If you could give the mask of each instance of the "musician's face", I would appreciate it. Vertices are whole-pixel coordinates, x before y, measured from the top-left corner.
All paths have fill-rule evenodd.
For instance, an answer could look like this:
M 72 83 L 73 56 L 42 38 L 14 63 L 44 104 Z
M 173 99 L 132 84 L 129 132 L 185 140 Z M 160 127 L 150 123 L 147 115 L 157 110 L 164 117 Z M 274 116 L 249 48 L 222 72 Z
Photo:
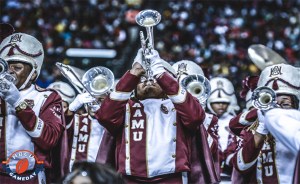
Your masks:
M 8 69 L 9 74 L 11 74 L 16 80 L 15 84 L 17 88 L 20 88 L 22 85 L 26 80 L 31 71 L 32 68 L 30 64 L 14 61 L 10 61 L 9 64 L 9 71 Z M 35 74 L 30 78 L 33 79 L 34 79 L 36 75 Z M 32 80 L 31 79 L 27 86 L 30 85 Z
M 63 111 L 65 114 L 68 109 L 69 105 L 66 101 L 62 101 Z
M 216 103 L 211 103 L 211 106 L 214 112 L 216 113 L 217 117 L 220 117 L 226 112 L 229 105 L 229 103 L 219 102 L 214 102 Z
M 276 98 L 277 102 L 277 104 L 278 104 L 282 107 L 280 108 L 287 109 L 295 109 L 296 107 L 295 101 L 294 103 L 293 100 L 292 96 L 288 95 L 280 94 L 278 94 Z
M 164 91 L 162 89 L 159 85 L 155 80 L 153 81 L 149 81 L 147 80 L 143 77 L 141 77 L 141 82 L 138 84 L 136 92 L 138 93 L 136 94 L 138 99 L 142 100 L 150 98 L 163 98 L 165 95 Z

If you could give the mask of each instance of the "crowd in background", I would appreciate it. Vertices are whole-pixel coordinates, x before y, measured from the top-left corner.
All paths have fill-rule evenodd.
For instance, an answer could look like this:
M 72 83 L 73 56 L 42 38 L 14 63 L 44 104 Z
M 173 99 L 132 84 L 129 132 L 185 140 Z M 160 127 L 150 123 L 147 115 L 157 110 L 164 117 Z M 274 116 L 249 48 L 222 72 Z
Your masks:
M 253 44 L 263 44 L 274 50 L 287 60 L 289 64 L 300 66 L 300 0 L 271 0 L 261 1 L 257 0 L 243 1 L 232 0 L 228 1 L 216 0 L 212 1 L 204 0 L 172 0 L 164 1 L 154 0 L 148 1 L 144 0 L 91 0 L 87 1 L 75 0 L 48 0 L 44 1 L 40 0 L 29 1 L 21 0 L 1 1 L 1 22 L 7 22 L 12 24 L 18 32 L 23 32 L 33 35 L 43 43 L 46 55 L 43 69 L 39 79 L 38 84 L 43 87 L 56 80 L 65 80 L 54 65 L 57 61 L 79 67 L 86 70 L 95 65 L 101 65 L 109 67 L 118 79 L 131 65 L 135 52 L 140 46 L 139 30 L 146 30 L 136 24 L 134 18 L 139 11 L 145 9 L 155 9 L 161 13 L 162 20 L 154 29 L 155 47 L 159 52 L 162 58 L 171 63 L 185 59 L 194 61 L 203 68 L 208 78 L 219 76 L 225 77 L 232 81 L 238 93 L 241 88 L 241 80 L 248 75 L 257 75 L 260 71 L 251 61 L 247 54 L 248 47 Z M 90 58 L 67 58 L 65 52 L 69 48 L 81 48 L 114 49 L 118 52 L 116 58 L 109 60 Z

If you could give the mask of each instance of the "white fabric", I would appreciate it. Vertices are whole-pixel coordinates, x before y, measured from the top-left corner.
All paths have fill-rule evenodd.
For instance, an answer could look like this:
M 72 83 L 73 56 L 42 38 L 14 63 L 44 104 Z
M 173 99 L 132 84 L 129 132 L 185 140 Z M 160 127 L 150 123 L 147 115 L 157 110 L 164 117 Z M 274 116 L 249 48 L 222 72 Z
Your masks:
M 247 111 L 243 112 L 239 119 L 239 123 L 243 125 L 246 125 L 247 126 L 252 124 L 254 122 L 250 122 L 246 120 L 246 117 L 250 111 L 246 110 Z
M 63 101 L 69 102 L 67 103 L 69 104 L 75 99 L 75 95 L 76 95 L 75 91 L 68 83 L 60 81 L 56 81 L 58 82 L 54 82 L 50 84 L 47 88 L 51 88 L 57 91 L 60 95 Z
M 263 86 L 267 86 L 273 89 L 272 87 L 275 79 L 280 79 L 286 81 L 284 82 L 279 81 L 281 80 L 277 80 L 278 89 L 276 90 L 276 94 L 289 94 L 294 95 L 298 98 L 299 102 L 299 110 L 300 108 L 300 90 L 296 88 L 292 87 L 285 82 L 287 82 L 294 86 L 298 87 L 299 89 L 300 85 L 300 68 L 295 67 L 291 65 L 285 64 L 276 64 L 278 65 L 274 65 L 266 67 L 261 73 L 258 82 L 257 86 L 259 87 Z M 268 85 L 266 85 L 268 81 L 271 81 L 269 80 L 273 80 L 273 81 L 268 83 Z
M 144 66 L 142 59 L 143 61 L 143 50 L 141 47 L 138 51 L 133 63 L 132 66 L 132 68 L 135 63 L 139 63 L 144 69 L 146 69 L 145 64 Z
M 85 104 L 90 103 L 95 101 L 95 98 L 90 95 L 90 94 L 86 92 L 87 93 L 78 94 L 75 99 L 69 106 L 69 110 L 75 112 L 80 108 L 81 108 L 83 104 Z
M 7 107 L 6 127 L 5 131 L 6 147 L 6 156 L 10 155 L 17 150 L 26 150 L 30 151 L 34 153 L 34 145 L 31 140 L 31 137 L 18 119 L 15 115 L 15 112 L 14 107 L 8 104 Z M 34 85 L 31 85 L 30 88 L 26 89 L 27 90 L 20 91 L 20 95 L 21 95 L 23 99 L 31 100 L 34 101 L 34 105 L 32 109 L 35 113 L 36 116 L 39 116 L 40 109 L 46 100 L 48 96 L 53 92 L 49 91 L 40 92 L 36 90 Z M 34 163 L 30 161 L 28 170 L 33 169 L 34 167 Z M 14 160 L 16 163 L 10 165 L 16 165 L 18 160 Z M 15 171 L 15 167 L 14 170 L 12 171 Z
M 113 91 L 114 92 L 110 93 L 109 98 L 110 96 L 110 99 L 118 101 L 124 101 L 129 99 L 131 95 L 131 92 L 125 93 L 127 92 L 123 92 Z
M 160 75 L 164 72 L 165 72 L 165 71 L 164 67 L 162 63 L 163 61 L 160 57 L 158 52 L 156 50 L 152 50 L 152 54 L 150 54 L 145 57 L 146 59 L 150 60 L 151 68 L 153 76 Z
M 99 148 L 102 141 L 103 136 L 104 132 L 104 127 L 100 125 L 100 124 L 97 120 L 92 118 L 89 115 L 89 119 L 90 119 L 92 124 L 91 125 L 91 131 L 90 136 L 88 149 L 87 154 L 88 152 L 88 156 L 87 160 L 91 162 L 95 162 L 96 160 Z
M 296 153 L 299 151 L 300 147 L 300 111 L 290 109 L 290 110 L 277 108 L 267 111 L 264 117 L 266 126 L 272 135 L 281 142 L 293 152 Z
M 186 96 L 187 94 L 186 90 L 181 87 L 181 84 L 179 87 L 179 93 L 175 95 L 168 95 L 168 96 L 171 100 L 172 102 L 177 104 L 182 103 L 186 100 Z
M 1 78 L 1 85 L 7 86 L 1 90 L 1 87 L 0 90 L 0 95 L 4 100 L 5 101 L 14 107 L 16 107 L 21 100 L 21 96 L 19 91 L 15 85 L 14 86 L 13 82 L 9 81 L 5 78 Z
M 233 114 L 235 114 L 235 111 L 239 110 L 240 108 L 237 103 L 237 101 L 234 88 L 232 82 L 227 79 L 223 77 L 216 77 L 211 79 L 210 78 L 211 92 L 212 92 L 207 100 L 207 106 L 211 113 L 216 114 L 212 108 L 211 105 L 211 103 L 220 102 L 229 103 L 229 105 L 226 111 L 227 112 Z
M 27 131 L 28 134 L 32 137 L 36 138 L 40 137 L 40 136 L 42 132 L 44 127 L 44 124 L 43 120 L 42 120 L 39 118 L 37 118 L 37 121 L 35 126 L 33 130 L 31 131 Z
M 8 63 L 11 61 L 18 61 L 27 63 L 31 65 L 36 72 L 37 70 L 37 76 L 39 76 L 42 64 L 43 64 L 44 56 L 44 52 L 43 47 L 40 41 L 39 41 L 34 37 L 30 35 L 23 33 L 15 33 L 7 37 L 2 41 L 0 46 L 0 50 L 5 47 L 7 47 L 0 53 L 0 57 L 7 61 Z M 38 55 L 37 57 L 33 57 L 26 55 L 25 55 L 13 46 L 13 45 L 17 45 L 23 52 L 33 55 Z M 11 49 L 13 50 L 13 54 L 12 55 L 8 55 L 8 54 Z
M 264 121 L 259 121 L 258 128 L 257 126 L 256 132 L 263 135 L 267 135 L 269 132 L 265 126 L 265 125 Z
M 147 99 L 140 102 L 144 105 L 144 111 L 147 117 L 147 126 L 145 126 L 147 134 L 146 141 L 147 139 L 146 146 L 146 156 L 147 160 L 148 176 L 152 177 L 165 174 L 174 173 L 175 169 L 175 159 L 171 156 L 176 153 L 176 140 L 174 143 L 173 139 L 177 137 L 176 136 L 177 126 L 172 125 L 176 120 L 176 111 L 172 111 L 174 108 L 174 106 L 170 99 L 165 100 L 157 99 Z M 168 110 L 167 114 L 162 113 L 161 108 L 162 103 Z M 130 128 L 125 128 L 125 137 L 129 138 L 128 137 Z M 129 112 L 126 115 L 126 122 L 128 122 Z M 130 155 L 126 150 L 126 156 Z M 162 147 L 165 151 L 161 151 Z M 171 122 L 167 125 L 166 122 Z M 157 156 L 159 152 L 159 157 Z
M 221 150 L 222 152 L 227 148 L 228 144 L 229 130 L 229 124 L 230 120 L 235 116 L 233 116 L 229 114 L 225 114 L 218 119 L 218 123 L 219 129 L 218 127 L 219 141 L 219 145 L 221 146 Z
M 296 164 L 297 154 L 292 152 L 289 148 L 282 144 L 280 141 L 276 140 L 276 154 L 275 158 L 276 168 L 278 172 L 279 177 L 279 183 L 294 183 L 292 182 L 293 176 L 293 172 L 295 169 Z M 285 122 L 288 123 L 290 122 Z
M 179 61 L 173 64 L 172 67 L 176 72 L 177 74 L 186 73 L 186 75 L 199 75 L 197 74 L 204 76 L 204 73 L 202 69 L 199 65 L 192 61 L 186 60 L 183 60 Z M 178 66 L 181 66 L 182 65 L 186 66 L 182 68 Z M 184 69 L 184 71 L 180 71 L 180 69 Z
M 125 126 L 125 141 L 128 141 L 125 148 L 125 157 L 126 155 L 125 164 L 125 170 L 127 175 L 131 175 L 130 158 L 131 160 L 130 155 L 130 126 L 129 127 L 130 123 L 130 107 L 128 103 L 126 105 L 126 109 Z

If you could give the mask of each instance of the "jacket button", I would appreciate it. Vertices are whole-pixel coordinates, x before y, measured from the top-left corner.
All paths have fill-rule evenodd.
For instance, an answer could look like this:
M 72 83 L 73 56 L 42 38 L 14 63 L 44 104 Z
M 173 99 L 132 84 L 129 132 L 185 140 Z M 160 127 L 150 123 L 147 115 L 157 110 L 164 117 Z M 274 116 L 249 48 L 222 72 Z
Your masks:
M 173 138 L 173 142 L 176 142 L 176 138 Z
M 171 156 L 174 158 L 177 156 L 174 154 Z
M 174 122 L 173 125 L 176 126 L 176 122 Z

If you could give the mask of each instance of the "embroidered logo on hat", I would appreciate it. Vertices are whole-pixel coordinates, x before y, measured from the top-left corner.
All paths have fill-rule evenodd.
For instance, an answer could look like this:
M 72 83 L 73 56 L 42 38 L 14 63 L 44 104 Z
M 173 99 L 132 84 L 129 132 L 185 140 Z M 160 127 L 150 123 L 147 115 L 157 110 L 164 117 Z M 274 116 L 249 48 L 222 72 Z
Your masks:
M 22 40 L 21 39 L 22 35 L 18 34 L 14 34 L 13 37 L 12 35 L 10 40 L 9 43 L 16 42 L 21 42 Z
M 275 67 L 271 68 L 270 72 L 270 76 L 269 77 L 278 75 L 282 75 L 282 71 L 280 70 L 282 70 L 281 66 L 273 66 Z

